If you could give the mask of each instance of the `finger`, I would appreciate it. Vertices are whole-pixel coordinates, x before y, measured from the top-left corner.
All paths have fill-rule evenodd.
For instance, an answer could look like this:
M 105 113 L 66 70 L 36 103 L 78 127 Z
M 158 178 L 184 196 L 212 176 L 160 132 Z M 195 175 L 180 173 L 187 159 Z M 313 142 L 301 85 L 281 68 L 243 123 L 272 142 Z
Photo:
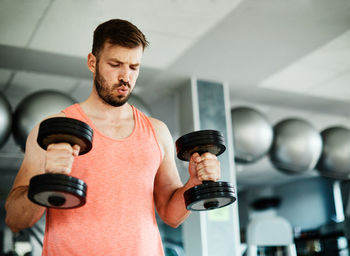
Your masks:
M 220 168 L 220 161 L 219 161 L 215 159 L 205 159 L 201 161 L 197 164 L 197 171 L 202 170 L 200 169 L 213 168 Z
M 205 152 L 207 153 L 203 153 L 201 156 L 202 159 L 217 159 L 217 156 L 216 155 L 209 152 Z
M 73 150 L 70 144 L 68 143 L 51 143 L 53 144 L 49 144 L 46 151 L 61 150 L 67 150 L 71 152 L 73 151 Z
M 80 151 L 80 146 L 76 144 L 76 145 L 73 146 L 73 153 L 72 151 L 73 155 L 74 156 L 78 156 Z
M 215 181 L 219 180 L 220 176 L 218 172 L 215 171 L 211 172 L 206 171 L 204 172 L 198 172 L 198 179 L 202 181 Z
M 190 162 L 199 163 L 202 159 L 200 155 L 196 152 L 193 154 L 192 155 L 190 159 Z
M 218 180 L 220 177 L 221 171 L 220 166 L 220 162 L 217 160 L 211 159 L 207 159 L 202 161 L 201 161 L 197 166 L 196 170 L 198 179 L 203 180 Z
M 198 153 L 193 153 L 195 154 L 192 154 L 190 159 L 189 166 L 189 173 L 191 177 L 195 177 L 197 180 L 197 166 L 198 164 L 201 160 L 201 158 Z
M 55 173 L 66 174 L 70 174 L 71 170 L 71 168 L 66 166 L 57 166 L 53 167 L 48 167 L 45 171 L 45 173 Z
M 64 162 L 62 162 L 58 159 L 57 158 L 55 162 L 48 162 L 45 169 L 45 172 L 50 173 L 59 173 L 68 174 L 71 172 L 72 162 L 72 161 L 68 159 L 64 159 Z

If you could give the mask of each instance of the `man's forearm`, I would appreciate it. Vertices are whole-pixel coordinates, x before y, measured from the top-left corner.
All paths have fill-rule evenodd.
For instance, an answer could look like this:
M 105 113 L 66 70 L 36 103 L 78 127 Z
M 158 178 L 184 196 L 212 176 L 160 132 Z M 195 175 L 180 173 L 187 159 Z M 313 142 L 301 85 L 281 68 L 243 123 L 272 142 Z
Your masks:
M 167 205 L 165 214 L 163 218 L 167 224 L 173 227 L 177 227 L 184 222 L 189 215 L 190 215 L 191 211 L 187 210 L 186 207 L 184 199 L 184 192 L 195 185 L 188 184 L 187 182 L 183 187 L 178 188 L 173 194 Z
M 13 232 L 17 232 L 23 229 L 33 226 L 41 217 L 45 210 L 45 208 L 37 205 L 31 202 L 27 197 L 28 190 L 28 186 L 21 186 L 12 190 L 6 201 L 5 207 L 6 211 L 6 218 L 5 222 Z

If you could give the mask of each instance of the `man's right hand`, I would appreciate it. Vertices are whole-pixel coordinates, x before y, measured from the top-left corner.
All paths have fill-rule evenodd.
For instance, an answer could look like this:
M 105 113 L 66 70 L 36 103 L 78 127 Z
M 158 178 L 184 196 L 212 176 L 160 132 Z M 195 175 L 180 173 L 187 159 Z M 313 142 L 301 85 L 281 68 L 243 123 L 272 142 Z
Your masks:
M 47 148 L 46 152 L 45 165 L 45 172 L 48 173 L 59 173 L 68 175 L 71 171 L 74 160 L 74 157 L 79 156 L 80 146 L 76 145 L 72 146 L 68 143 L 56 143 L 54 144 L 50 144 Z

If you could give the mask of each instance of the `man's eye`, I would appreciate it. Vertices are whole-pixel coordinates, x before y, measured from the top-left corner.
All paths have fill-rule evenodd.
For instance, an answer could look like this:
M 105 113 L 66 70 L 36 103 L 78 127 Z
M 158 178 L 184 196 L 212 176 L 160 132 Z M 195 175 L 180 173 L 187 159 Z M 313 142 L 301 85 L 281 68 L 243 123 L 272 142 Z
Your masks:
M 114 64 L 110 63 L 110 66 L 113 67 L 119 67 L 121 65 L 117 64 Z

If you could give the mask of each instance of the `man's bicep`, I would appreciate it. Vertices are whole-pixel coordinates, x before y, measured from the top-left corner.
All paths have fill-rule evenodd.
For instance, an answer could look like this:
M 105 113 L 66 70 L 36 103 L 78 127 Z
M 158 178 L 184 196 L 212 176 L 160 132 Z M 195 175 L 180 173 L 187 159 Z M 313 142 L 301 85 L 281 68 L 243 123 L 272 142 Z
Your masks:
M 174 144 L 171 136 L 166 126 L 163 126 L 159 136 L 161 141 L 164 153 L 163 159 L 158 169 L 155 181 L 155 198 L 157 206 L 161 206 L 167 203 L 170 199 L 175 190 L 182 186 L 182 183 L 175 163 Z
M 171 199 L 172 195 L 178 188 L 182 186 L 182 182 L 181 181 L 176 167 L 175 162 L 165 156 L 159 168 L 156 176 L 154 188 L 155 194 L 155 200 L 157 209 L 167 204 L 170 199 Z
M 44 172 L 45 160 L 45 151 L 37 144 L 38 124 L 30 133 L 27 139 L 26 144 L 25 154 L 20 168 L 18 172 L 13 185 L 13 189 L 19 186 L 25 186 L 29 185 L 29 181 L 33 176 Z

